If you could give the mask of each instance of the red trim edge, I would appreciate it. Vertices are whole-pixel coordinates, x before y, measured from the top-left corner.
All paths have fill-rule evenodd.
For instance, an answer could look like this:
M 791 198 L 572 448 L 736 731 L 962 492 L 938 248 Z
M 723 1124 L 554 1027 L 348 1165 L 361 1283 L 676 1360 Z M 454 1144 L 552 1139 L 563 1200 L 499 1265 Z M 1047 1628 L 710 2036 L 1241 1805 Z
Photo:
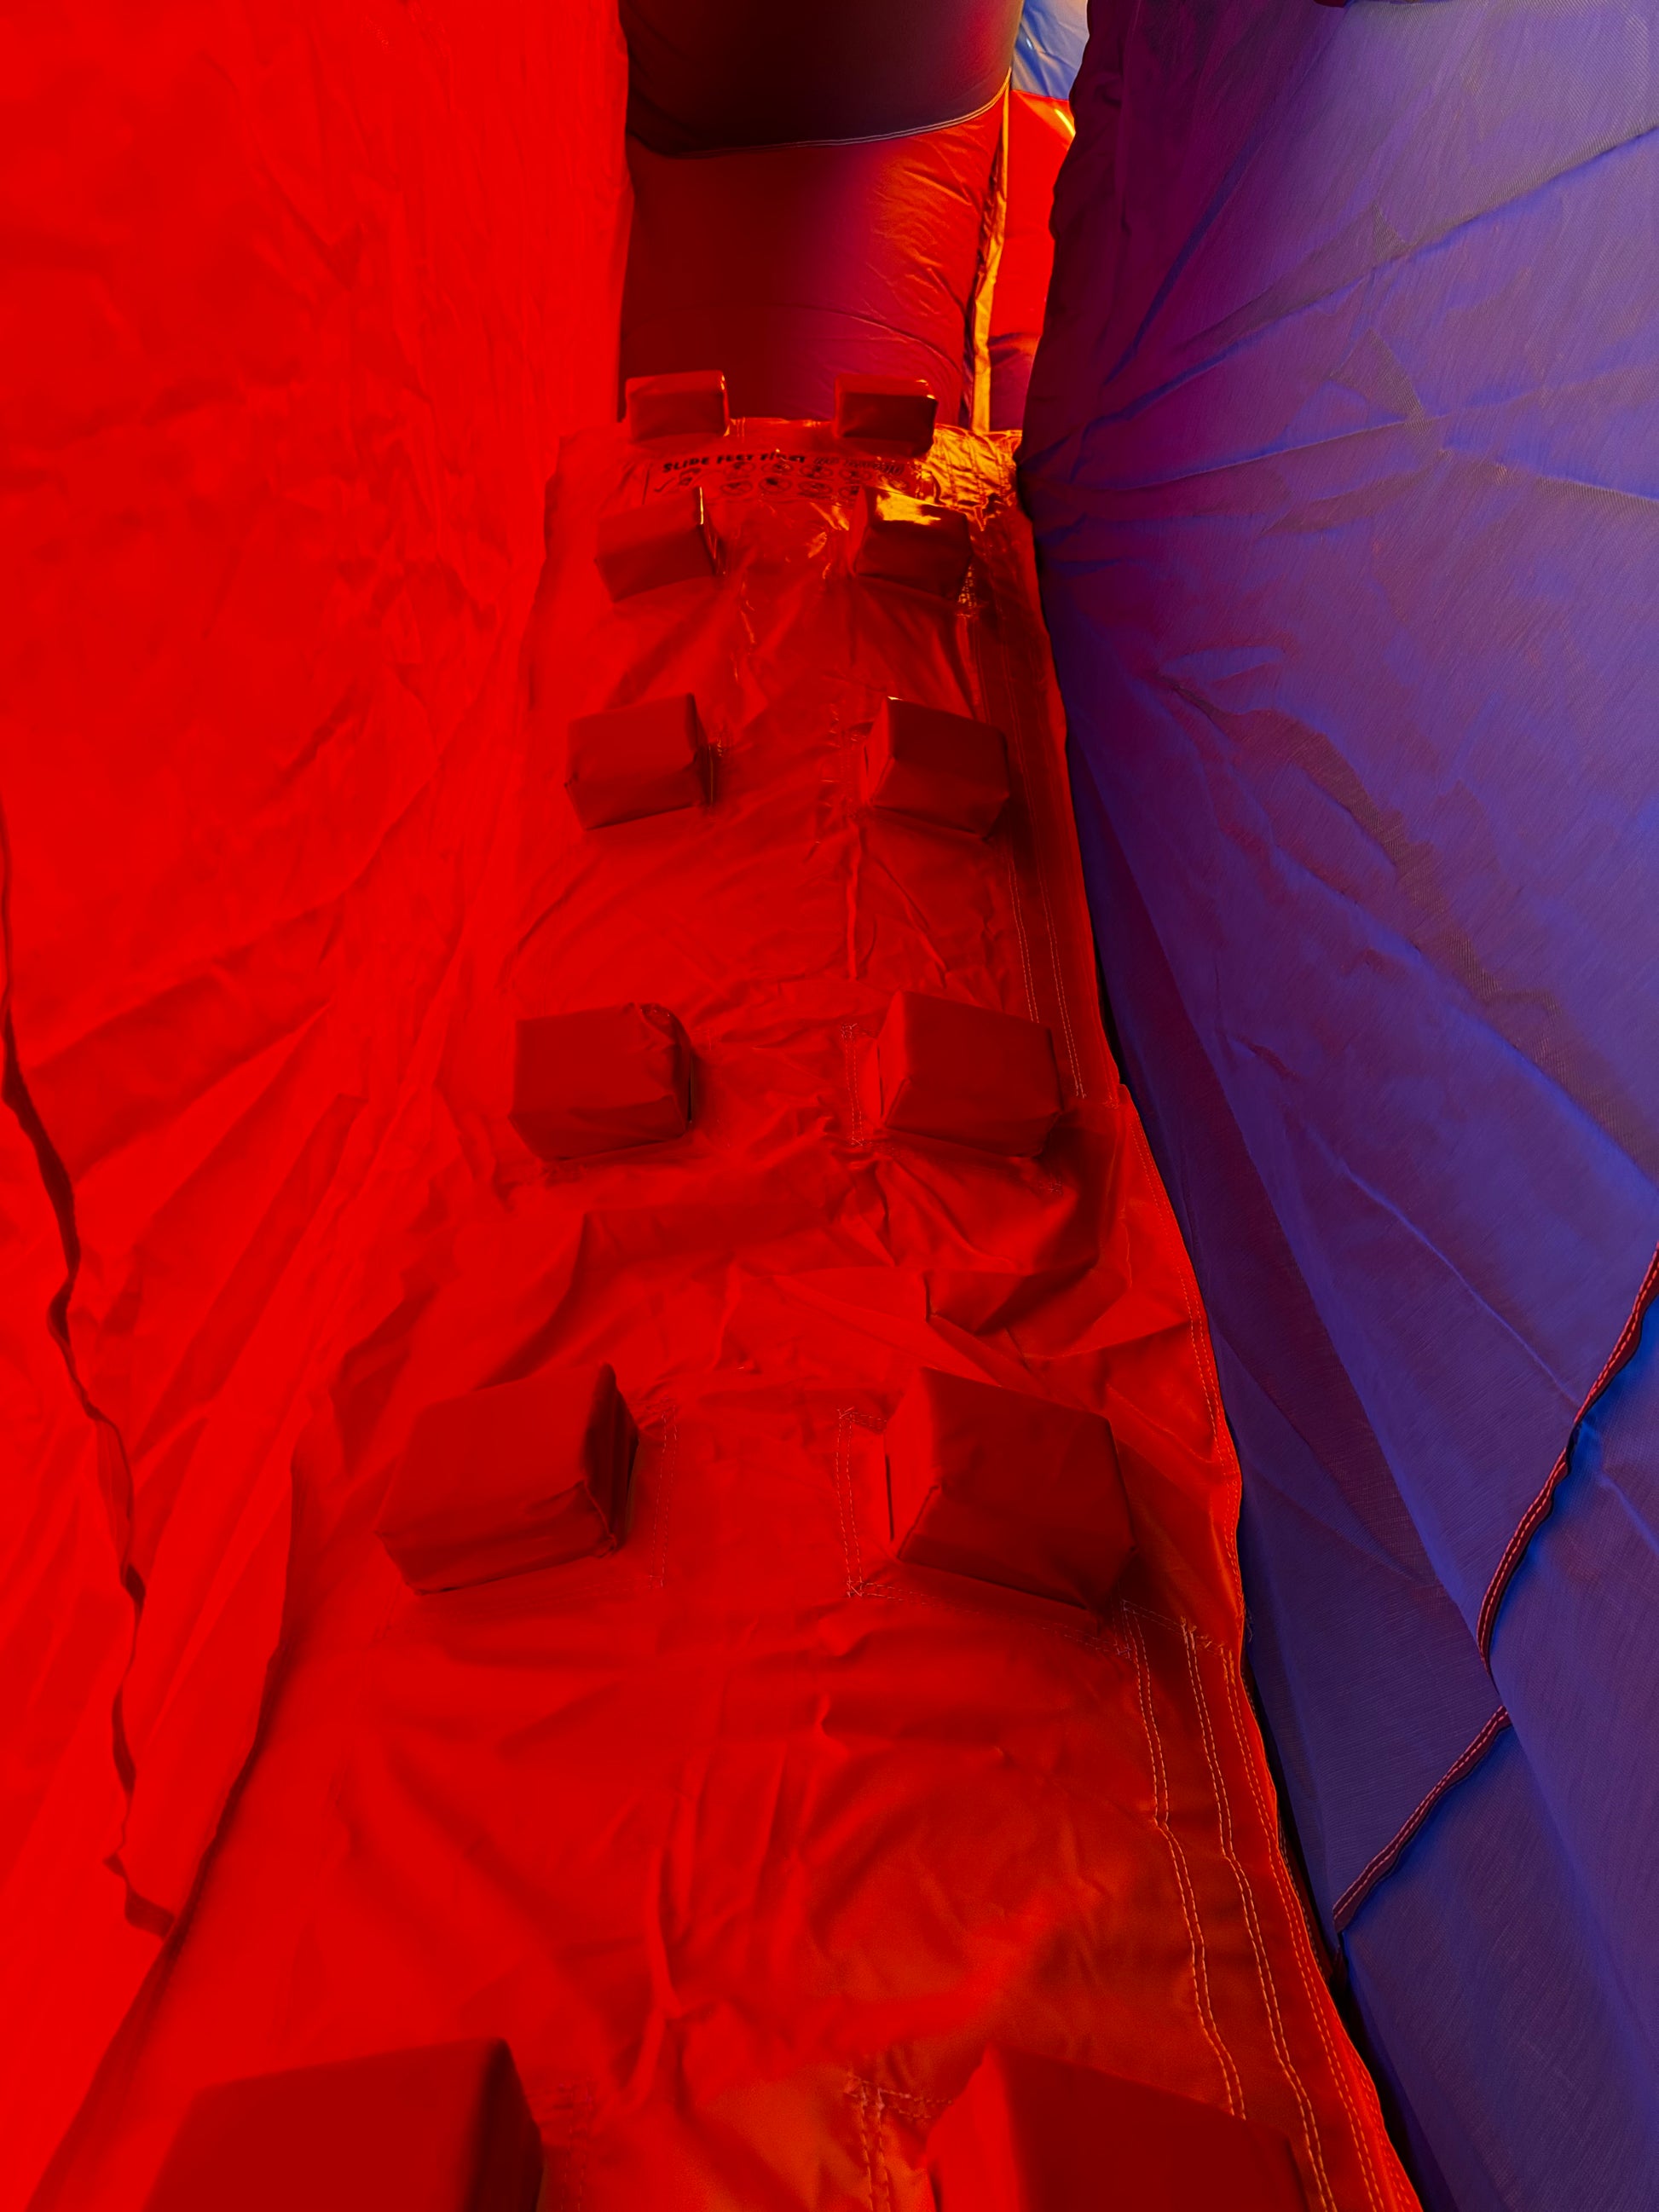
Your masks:
M 1528 1508 L 1506 1547 L 1483 1599 L 1477 1622 L 1477 1642 L 1482 1660 L 1489 1668 L 1497 1615 L 1508 1586 L 1537 1529 L 1550 1511 L 1555 1491 L 1565 1474 L 1571 1449 L 1580 1426 L 1592 1406 L 1634 1351 L 1647 1310 L 1659 1289 L 1659 1252 L 1656 1249 L 1637 1295 L 1635 1303 L 1613 1351 L 1578 1410 L 1561 1452 L 1540 1493 Z
M 1659 1293 L 1659 1249 L 1655 1251 L 1619 1339 L 1575 1417 L 1566 1441 L 1542 1489 L 1526 1510 L 1505 1548 L 1484 1597 L 1477 1621 L 1477 1643 L 1488 1669 L 1497 1616 L 1504 1594 L 1534 1534 L 1551 1510 L 1556 1490 L 1566 1472 L 1573 1443 L 1586 1414 L 1634 1352 L 1649 1306 Z M 1340 1936 L 1380 1881 L 1390 1872 L 1443 1797 L 1477 1765 L 1510 1720 L 1505 1708 L 1499 1706 L 1464 1752 L 1421 1802 L 1390 1841 L 1382 1847 L 1336 1900 L 1331 1917 Z
M 1507 1711 L 1500 1705 L 1460 1757 L 1426 1795 L 1392 1839 L 1379 1850 L 1340 1897 L 1333 1910 L 1333 1925 L 1339 1935 L 1346 1928 L 1376 1884 L 1391 1871 L 1443 1797 L 1477 1765 L 1502 1731 L 1510 1724 Z

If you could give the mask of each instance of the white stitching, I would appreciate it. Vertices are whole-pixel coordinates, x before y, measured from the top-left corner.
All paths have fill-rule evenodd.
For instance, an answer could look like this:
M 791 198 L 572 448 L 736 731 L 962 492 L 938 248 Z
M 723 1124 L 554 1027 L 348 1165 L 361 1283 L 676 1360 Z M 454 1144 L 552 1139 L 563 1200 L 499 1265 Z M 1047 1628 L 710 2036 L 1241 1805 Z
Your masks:
M 854 1426 L 861 1425 L 855 1409 L 845 1407 L 839 1409 L 835 1468 L 846 1571 L 846 1592 L 850 1598 L 861 1595 L 866 1589 L 851 1476 L 851 1436 Z
M 1331 2034 L 1326 2015 L 1329 1997 L 1322 1980 L 1310 1976 L 1305 1949 L 1308 1939 L 1278 1844 L 1276 1825 L 1263 1798 L 1250 1737 L 1244 1732 L 1240 1709 L 1241 1691 L 1236 1665 L 1224 1657 L 1224 1679 L 1230 1717 L 1259 1818 L 1267 1835 L 1281 1906 L 1291 1923 L 1291 1939 L 1303 1985 L 1339 2094 L 1352 2125 L 1364 2176 L 1369 2202 L 1375 2207 L 1382 2207 L 1367 2131 L 1353 2101 L 1352 2081 Z M 1398 2202 L 1390 2186 L 1389 2197 Z
M 1237 1853 L 1224 1778 L 1221 1771 L 1194 1644 L 1189 1633 L 1182 1633 L 1188 1678 L 1198 1716 L 1206 1764 L 1216 1808 L 1222 1852 L 1237 1887 L 1276 2057 L 1296 2099 L 1310 2165 L 1314 2168 L 1323 2203 L 1336 2212 L 1312 2101 L 1291 2055 L 1249 1878 Z
M 859 1090 L 858 1042 L 863 1034 L 856 1023 L 848 1022 L 842 1025 L 849 1103 L 852 1141 L 855 1146 L 863 1146 L 869 1142 L 869 1133 L 863 1116 Z
M 1222 2037 L 1212 2007 L 1202 1931 L 1185 1856 L 1169 1817 L 1169 1798 L 1160 1735 L 1152 1700 L 1150 1665 L 1141 1631 L 1131 1619 L 1127 1625 L 1134 1657 L 1138 1695 L 1152 1766 L 1155 1822 L 1166 1840 L 1188 1934 L 1194 1996 L 1200 2027 L 1216 2057 L 1222 2074 L 1228 2111 L 1236 2117 L 1243 2116 L 1243 2088 L 1236 2066 Z
M 891 2185 L 880 2140 L 882 2091 L 856 2077 L 850 2078 L 846 2084 L 846 2095 L 855 2103 L 859 2118 L 859 2132 L 865 2159 L 871 2212 L 884 2212 L 878 2198 L 878 2173 L 883 2184 L 878 2197 L 886 2198 L 890 2207 Z M 872 2128 L 870 2110 L 872 2099 L 875 2106 L 875 2121 Z

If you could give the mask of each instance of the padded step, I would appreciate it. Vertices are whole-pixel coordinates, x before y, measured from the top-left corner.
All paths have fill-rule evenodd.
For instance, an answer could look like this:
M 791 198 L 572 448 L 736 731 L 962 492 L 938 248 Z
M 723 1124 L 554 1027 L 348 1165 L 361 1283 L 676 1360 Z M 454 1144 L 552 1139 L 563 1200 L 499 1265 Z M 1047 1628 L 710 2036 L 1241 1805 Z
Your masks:
M 865 749 L 865 791 L 869 804 L 878 810 L 983 836 L 994 828 L 1010 796 L 1006 744 L 1000 731 L 973 719 L 892 697 L 884 702 Z
M 1110 1427 L 1101 1417 L 1036 1396 L 925 1368 L 911 1383 L 884 1433 L 896 1550 L 901 1559 L 1094 1609 L 1103 1605 L 1133 1548 L 1133 1532 Z
M 145 2204 L 145 2212 L 357 2212 L 396 2206 L 398 2212 L 535 2212 L 545 2167 L 541 2140 L 507 2044 L 479 2039 L 413 2048 L 219 2083 L 197 2093 Z
M 715 570 L 715 545 L 707 524 L 702 487 L 694 487 L 648 500 L 641 506 L 599 518 L 596 529 L 594 560 L 612 601 L 680 582 L 712 578 Z
M 909 991 L 896 992 L 875 1044 L 873 1057 L 879 1123 L 888 1133 L 941 1139 L 1010 1155 L 1036 1155 L 1063 1109 L 1059 1079 L 1048 1030 L 1042 1024 L 972 1005 Z
M 702 805 L 707 798 L 702 732 L 694 697 L 687 693 L 572 720 L 568 734 L 566 789 L 579 821 L 588 830 Z
M 676 1016 L 660 1006 L 632 1004 L 520 1020 L 518 1024 L 511 1123 L 532 1150 L 547 1160 L 562 1160 L 671 1139 L 683 1134 L 690 1123 L 690 1046 Z
M 700 440 L 724 438 L 729 428 L 729 409 L 726 378 L 720 371 L 695 371 L 629 378 L 626 386 L 626 422 L 629 438 L 636 444 L 680 438 Z
M 952 601 L 961 590 L 971 559 L 971 537 L 967 517 L 956 509 L 921 501 L 884 487 L 866 486 L 854 503 L 848 542 L 848 560 L 854 574 L 867 580 L 904 586 Z
M 937 397 L 924 379 L 841 374 L 836 378 L 834 428 L 837 436 L 877 451 L 895 452 L 919 458 L 927 454 L 933 444 L 937 412 Z
M 619 1542 L 637 1433 L 608 1364 L 546 1370 L 526 1379 L 473 1391 L 428 1407 L 419 1414 L 376 1523 L 376 1532 L 408 1585 L 422 1593 L 464 1587 L 608 1552 Z
M 993 2046 L 958 2099 L 933 2123 L 925 2154 L 939 2212 L 1307 2212 L 1305 2194 L 1286 2138 L 1275 2130 L 1202 2102 L 1093 2069 Z M 1157 2068 L 1162 2054 L 1154 2045 L 1145 2055 L 1149 2069 Z

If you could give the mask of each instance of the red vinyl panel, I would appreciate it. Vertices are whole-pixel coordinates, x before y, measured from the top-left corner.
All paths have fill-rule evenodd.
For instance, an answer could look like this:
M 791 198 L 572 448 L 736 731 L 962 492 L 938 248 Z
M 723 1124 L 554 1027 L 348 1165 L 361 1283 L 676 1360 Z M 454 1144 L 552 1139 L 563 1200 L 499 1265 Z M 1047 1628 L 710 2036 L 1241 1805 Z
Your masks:
M 974 400 L 975 302 L 987 253 L 987 205 L 1000 158 L 1003 123 L 1000 100 L 969 120 L 917 135 L 850 145 L 793 145 L 672 160 L 630 138 L 628 152 L 635 198 L 623 318 L 622 356 L 624 376 L 723 368 L 734 413 L 829 418 L 838 372 L 923 378 L 935 394 L 941 422 L 970 422 Z
M 626 58 L 613 17 L 587 7 L 305 0 L 64 0 L 9 14 L 0 36 L 0 786 L 15 1073 L 0 1121 L 0 1201 L 21 1227 L 0 1267 L 0 2206 L 25 2202 L 190 1887 L 253 1737 L 290 1579 L 293 1446 L 340 1361 L 354 1273 L 382 1218 L 375 1186 L 432 1112 L 429 1066 L 499 774 L 519 644 L 542 552 L 542 487 L 562 429 L 610 412 L 628 185 L 621 148 Z M 68 1236 L 77 1264 L 66 1314 L 81 1398 L 51 1331 Z
M 1369 2089 L 1327 1999 L 1276 1842 L 1271 1790 L 1240 1682 L 1236 1474 L 1188 1263 L 1102 1035 L 1054 692 L 1006 442 L 945 431 L 921 464 L 858 456 L 820 428 L 742 427 L 713 447 L 664 455 L 606 428 L 567 442 L 550 504 L 550 557 L 530 629 L 521 725 L 495 728 L 505 766 L 421 1082 L 407 1091 L 314 1412 L 299 1444 L 286 1631 L 261 1737 L 176 1952 L 94 2097 L 38 2212 L 126 2212 L 204 2082 L 427 2040 L 498 2034 L 510 2043 L 554 2165 L 554 2203 L 827 2212 L 924 2204 L 927 2128 L 999 2036 L 1257 2118 L 1287 2138 L 1322 2212 L 1406 2205 Z M 418 1414 L 439 1398 L 599 1359 L 611 1363 L 640 1429 L 629 1520 L 612 1553 L 429 1597 L 406 1589 L 371 1526 Z M 1105 1416 L 1115 1437 L 1137 1550 L 1104 1613 L 892 1556 L 880 1431 L 924 1365 Z M 878 1131 L 860 1111 L 860 1073 L 897 989 L 1036 1022 L 1053 1036 L 1065 1110 L 1039 1155 L 1018 1158 Z M 511 1127 L 514 1024 L 630 1002 L 673 1007 L 696 1058 L 692 1123 L 673 1143 L 544 1163 Z M 562 788 L 568 720 L 661 693 L 693 696 L 717 764 L 713 803 L 584 832 Z M 861 755 L 882 701 L 896 691 L 1000 728 L 1008 743 L 1010 805 L 985 840 L 867 809 Z M 974 566 L 957 602 L 854 574 L 846 551 L 858 494 L 878 480 L 969 518 Z M 611 600 L 594 563 L 600 514 L 637 508 L 700 487 L 721 553 L 720 572 Z
M 1101 1032 L 1056 702 L 1006 442 L 945 428 L 924 461 L 854 453 L 822 428 L 747 427 L 708 447 L 647 453 L 610 427 L 565 440 L 544 522 L 535 490 L 563 430 L 614 411 L 623 173 L 621 44 L 603 10 L 216 4 L 125 11 L 71 0 L 13 69 L 52 127 L 5 140 L 26 379 L 9 386 L 4 789 L 10 1054 L 0 1191 L 23 1228 L 5 1309 L 27 1474 L 8 1494 L 3 1650 L 22 1712 L 9 1739 L 0 2212 L 131 2212 L 198 2092 L 218 2081 L 464 2037 L 508 2039 L 552 2167 L 552 2207 L 925 2207 L 927 2129 L 1000 2035 L 1258 2118 L 1285 2136 L 1321 2212 L 1405 2204 L 1364 2076 L 1339 2033 L 1276 1844 L 1271 1791 L 1238 1673 L 1237 1483 L 1189 1267 Z M 722 163 L 669 162 L 636 230 L 689 367 L 821 416 L 838 368 L 922 374 L 963 418 L 997 118 L 909 142 L 904 176 L 857 149 L 853 204 L 795 165 L 721 214 Z M 1110 1422 L 1137 1548 L 1101 1612 L 893 1556 L 880 1431 L 921 1367 L 1044 1397 Z M 374 1530 L 420 1415 L 440 1401 L 607 1363 L 641 1430 L 616 1547 L 465 1589 L 410 1589 Z M 899 991 L 1013 1017 L 1052 1037 L 1060 1119 L 1018 1157 L 880 1128 L 864 1107 L 876 1033 Z M 518 1025 L 615 1007 L 669 1008 L 684 1028 L 671 1139 L 544 1159 L 513 1125 Z M 690 695 L 713 759 L 711 802 L 584 830 L 566 793 L 571 719 Z M 1011 796 L 984 839 L 866 805 L 864 749 L 892 694 L 1001 732 Z M 873 485 L 946 510 L 963 559 L 926 592 L 849 562 L 850 523 Z M 602 523 L 697 495 L 710 559 L 601 576 Z M 817 211 L 825 256 L 744 353 L 744 301 Z M 669 186 L 704 199 L 690 233 L 672 229 Z
M 1049 217 L 1058 172 L 1075 135 L 1066 102 L 1012 91 L 1008 105 L 1006 211 L 1001 252 L 992 306 L 989 342 L 991 383 L 990 422 L 992 428 L 1020 429 L 1037 341 L 1041 335 L 1054 250 Z

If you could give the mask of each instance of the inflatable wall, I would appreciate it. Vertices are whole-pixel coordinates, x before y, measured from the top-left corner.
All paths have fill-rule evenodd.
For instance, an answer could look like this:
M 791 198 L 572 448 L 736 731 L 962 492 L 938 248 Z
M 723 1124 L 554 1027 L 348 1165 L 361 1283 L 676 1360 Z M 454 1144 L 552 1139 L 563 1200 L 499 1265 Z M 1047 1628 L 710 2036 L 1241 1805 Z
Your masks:
M 1651 946 L 1654 286 L 1636 276 L 1658 208 L 1652 9 L 1642 5 L 1282 8 L 1225 0 L 1175 13 L 1097 4 L 1054 216 L 1060 243 L 1022 456 L 1070 729 L 1079 827 L 1123 1062 L 1194 1255 L 1242 1461 L 1249 1653 L 1324 1928 L 1340 1939 L 1376 2055 L 1396 2086 L 1425 2194 L 1459 2210 L 1646 2203 L 1659 2170 L 1654 1887 L 1656 1506 L 1652 1265 L 1659 1218 Z
M 8 33 L 7 659 L 0 705 L 3 956 L 0 1838 L 4 2212 L 356 2210 L 1068 2212 L 1080 2201 L 1274 2212 L 1644 2204 L 1655 2160 L 1647 1912 L 1644 1304 L 1659 1211 L 1642 1139 L 1640 556 L 1638 261 L 1652 94 L 1626 9 L 1580 11 L 1577 91 L 1548 10 L 1097 7 L 1051 4 L 837 5 L 799 21 L 745 0 L 510 6 L 172 0 L 144 21 L 79 0 Z

